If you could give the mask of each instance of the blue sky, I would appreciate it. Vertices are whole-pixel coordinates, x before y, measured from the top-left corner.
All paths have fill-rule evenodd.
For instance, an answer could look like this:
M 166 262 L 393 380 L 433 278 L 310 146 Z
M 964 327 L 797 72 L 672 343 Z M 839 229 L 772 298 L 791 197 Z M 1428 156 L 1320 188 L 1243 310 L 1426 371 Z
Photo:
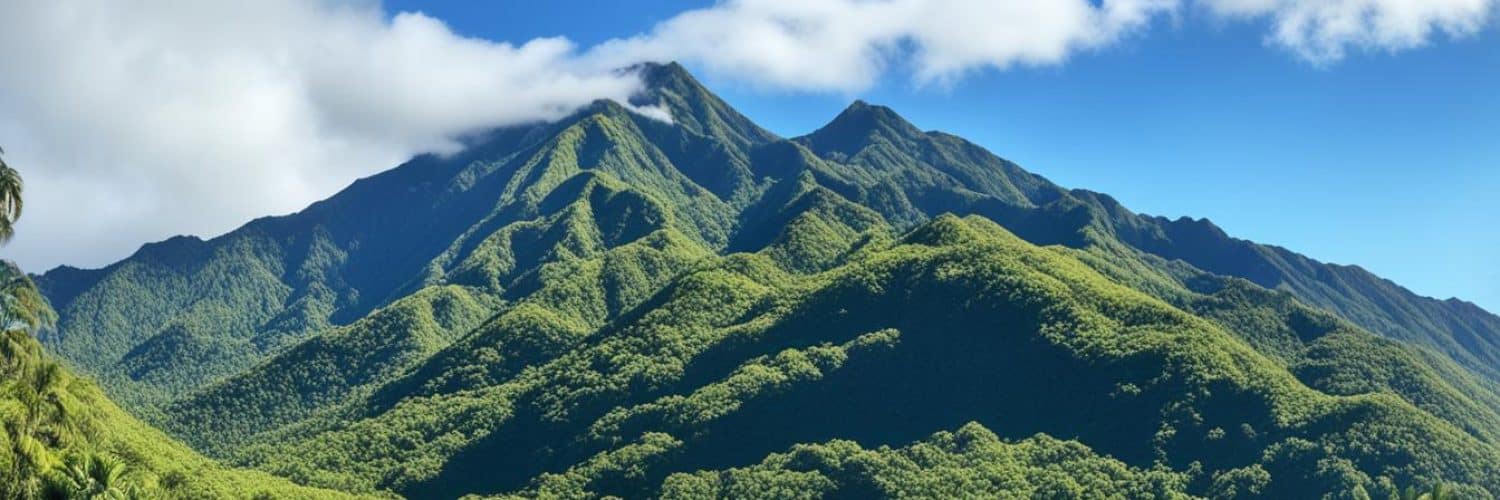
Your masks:
M 212 237 L 263 215 L 290 213 L 421 152 L 454 150 L 457 136 L 492 127 L 553 118 L 594 99 L 628 97 L 640 82 L 611 70 L 639 60 L 678 59 L 741 112 L 784 136 L 817 129 L 856 97 L 892 107 L 920 127 L 958 133 L 1062 185 L 1110 193 L 1139 213 L 1210 218 L 1236 236 L 1289 248 L 1328 262 L 1361 265 L 1427 296 L 1464 298 L 1500 311 L 1500 202 L 1500 50 L 1499 0 L 938 0 L 529 1 L 269 0 L 254 2 L 74 2 L 0 2 L 0 144 L 27 180 L 27 212 L 1 256 L 36 271 L 62 264 L 97 268 L 127 256 L 143 243 L 184 233 Z
M 1500 308 L 1500 97 L 1500 35 L 1493 28 L 1455 41 L 1439 36 L 1428 46 L 1405 51 L 1356 50 L 1337 62 L 1317 65 L 1266 43 L 1267 22 L 1163 20 L 1113 46 L 1077 53 L 1061 64 L 1029 68 L 975 70 L 948 85 L 917 85 L 902 71 L 888 72 L 874 88 L 851 93 L 774 90 L 707 73 L 690 61 L 685 64 L 726 100 L 756 121 L 785 136 L 801 135 L 822 125 L 856 97 L 892 107 L 920 127 L 959 134 L 1062 185 L 1107 192 L 1140 213 L 1209 218 L 1235 236 L 1286 247 L 1324 261 L 1360 265 L 1425 295 L 1469 299 L 1493 311 Z M 623 4 L 572 0 L 556 2 L 386 2 L 390 11 L 418 10 L 444 20 L 460 34 L 519 42 L 542 36 L 564 36 L 584 46 L 644 31 L 677 12 L 710 2 L 660 1 Z

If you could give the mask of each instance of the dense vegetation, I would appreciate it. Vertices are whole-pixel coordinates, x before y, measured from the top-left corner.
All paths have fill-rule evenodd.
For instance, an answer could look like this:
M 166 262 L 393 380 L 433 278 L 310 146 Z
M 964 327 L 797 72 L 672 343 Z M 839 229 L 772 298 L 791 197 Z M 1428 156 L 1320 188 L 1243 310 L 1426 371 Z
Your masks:
M 4 151 L 0 149 L 0 244 L 7 243 L 14 234 L 14 225 L 23 213 L 24 204 L 22 195 L 24 184 L 23 180 L 18 171 L 6 164 L 3 157 Z
M 128 408 L 210 456 L 307 485 L 350 493 L 449 498 L 463 495 L 541 497 L 1148 497 L 1385 498 L 1440 484 L 1459 496 L 1489 497 L 1500 490 L 1500 377 L 1495 376 L 1500 320 L 1479 309 L 1421 298 L 1364 273 L 1230 238 L 1206 222 L 1135 215 L 1102 194 L 1061 188 L 955 136 L 919 130 L 888 109 L 857 102 L 827 126 L 805 137 L 782 140 L 739 115 L 675 65 L 642 67 L 649 89 L 632 101 L 670 108 L 672 124 L 643 117 L 614 102 L 599 102 L 562 121 L 493 131 L 452 157 L 423 156 L 288 217 L 260 219 L 212 241 L 181 237 L 144 247 L 129 259 L 100 270 L 57 269 L 38 278 L 61 317 L 40 335 L 50 350 L 95 377 Z M 78 470 L 113 470 L 86 457 L 74 459 Z M 157 432 L 111 409 L 142 436 Z
M 5 326 L 0 347 L 0 415 L 4 416 L 4 432 L 0 434 L 0 498 L 253 498 L 347 498 L 348 494 L 296 486 L 290 482 L 262 472 L 229 469 L 205 458 L 157 430 L 133 418 L 110 402 L 92 382 L 76 377 L 44 353 L 28 332 L 51 320 L 51 312 L 25 276 L 18 273 L 13 266 L 2 265 L 0 275 L 5 284 L 0 296 L 6 303 L 0 314 Z
M 1185 498 L 1186 475 L 1159 470 L 1143 471 L 1095 454 L 1085 446 L 1041 435 L 1009 444 L 978 424 L 971 423 L 953 432 L 942 432 L 906 448 L 867 450 L 847 439 L 818 445 L 796 445 L 789 453 L 773 455 L 753 466 L 723 471 L 673 474 L 662 487 L 663 498 L 821 498 L 829 496 L 887 498 L 1036 498 Z
M 55 324 L 58 316 L 30 278 L 12 264 L 0 260 L 0 499 L 114 499 L 295 496 L 305 498 L 342 498 L 350 495 L 301 487 L 267 474 L 224 469 L 120 411 L 87 380 L 78 379 L 44 352 L 32 333 Z M 14 224 L 22 214 L 22 181 L 18 172 L 0 160 L 0 245 L 13 236 Z

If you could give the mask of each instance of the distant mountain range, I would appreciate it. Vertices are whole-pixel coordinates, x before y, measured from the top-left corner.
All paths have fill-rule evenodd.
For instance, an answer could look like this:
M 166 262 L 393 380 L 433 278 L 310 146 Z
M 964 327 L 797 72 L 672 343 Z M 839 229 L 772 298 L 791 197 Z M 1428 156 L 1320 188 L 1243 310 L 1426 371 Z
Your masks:
M 628 104 L 602 100 L 560 121 L 494 130 L 453 156 L 423 155 L 288 216 L 258 219 L 212 241 L 182 236 L 147 246 L 102 270 L 57 268 L 35 279 L 61 318 L 40 340 L 73 368 L 92 375 L 121 406 L 210 456 L 307 485 L 358 494 L 389 492 L 411 497 L 833 497 L 1150 496 L 1379 498 L 1442 481 L 1478 498 L 1500 494 L 1500 318 L 1468 302 L 1427 299 L 1357 267 L 1324 264 L 1285 249 L 1233 238 L 1207 220 L 1159 218 L 1133 213 L 1105 194 L 1058 186 L 957 136 L 920 130 L 888 108 L 857 102 L 812 134 L 786 140 L 752 123 L 674 64 L 640 66 L 646 89 Z M 668 109 L 671 123 L 630 111 L 641 104 Z

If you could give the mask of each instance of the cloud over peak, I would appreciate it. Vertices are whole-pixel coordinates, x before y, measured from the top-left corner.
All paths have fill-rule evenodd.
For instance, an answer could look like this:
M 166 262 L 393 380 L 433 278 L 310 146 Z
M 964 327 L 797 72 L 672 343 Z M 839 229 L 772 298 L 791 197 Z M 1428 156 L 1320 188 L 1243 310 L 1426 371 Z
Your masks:
M 440 21 L 414 12 L 388 17 L 375 3 L 349 4 L 288 0 L 260 0 L 253 2 L 126 2 L 104 1 L 5 2 L 0 11 L 6 25 L 0 32 L 0 140 L 28 180 L 29 210 L 11 250 L 26 264 L 39 268 L 63 262 L 92 265 L 125 255 L 139 243 L 181 233 L 216 235 L 256 216 L 294 211 L 359 177 L 387 168 L 420 151 L 454 151 L 457 137 L 488 127 L 558 118 L 598 98 L 626 99 L 640 84 L 634 76 L 579 68 L 573 43 L 561 38 L 535 39 L 519 46 L 457 36 Z
M 28 213 L 6 255 L 35 270 L 61 263 L 98 265 L 123 256 L 143 242 L 181 233 L 216 235 L 256 216 L 294 211 L 363 175 L 373 174 L 419 152 L 455 150 L 462 135 L 495 126 L 558 118 L 598 98 L 626 101 L 641 85 L 636 77 L 615 70 L 639 61 L 683 60 L 714 74 L 770 89 L 848 93 L 868 88 L 890 72 L 902 73 L 919 84 L 950 84 L 970 71 L 1062 63 L 1078 52 L 1105 48 L 1128 36 L 1148 36 L 1154 21 L 1187 12 L 1269 25 L 1267 41 L 1317 65 L 1334 63 L 1351 50 L 1397 51 L 1422 46 L 1437 36 L 1468 36 L 1485 27 L 1498 0 L 730 0 L 671 16 L 646 33 L 581 48 L 563 38 L 541 38 L 517 45 L 455 35 L 442 21 L 417 13 L 388 14 L 371 1 L 293 0 L 167 2 L 162 0 L 0 1 L 0 143 L 28 180 Z M 635 109 L 657 119 L 671 119 L 658 108 Z

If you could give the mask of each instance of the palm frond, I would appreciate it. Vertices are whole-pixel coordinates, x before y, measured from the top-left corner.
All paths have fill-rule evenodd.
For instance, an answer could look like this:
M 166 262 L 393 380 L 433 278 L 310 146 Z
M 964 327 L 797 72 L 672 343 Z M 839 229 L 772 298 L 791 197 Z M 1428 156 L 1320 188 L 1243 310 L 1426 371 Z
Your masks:
M 24 208 L 22 195 L 24 188 L 24 182 L 19 173 L 4 162 L 3 157 L 3 150 L 0 150 L 0 243 L 7 242 L 14 234 L 14 224 L 21 216 Z

